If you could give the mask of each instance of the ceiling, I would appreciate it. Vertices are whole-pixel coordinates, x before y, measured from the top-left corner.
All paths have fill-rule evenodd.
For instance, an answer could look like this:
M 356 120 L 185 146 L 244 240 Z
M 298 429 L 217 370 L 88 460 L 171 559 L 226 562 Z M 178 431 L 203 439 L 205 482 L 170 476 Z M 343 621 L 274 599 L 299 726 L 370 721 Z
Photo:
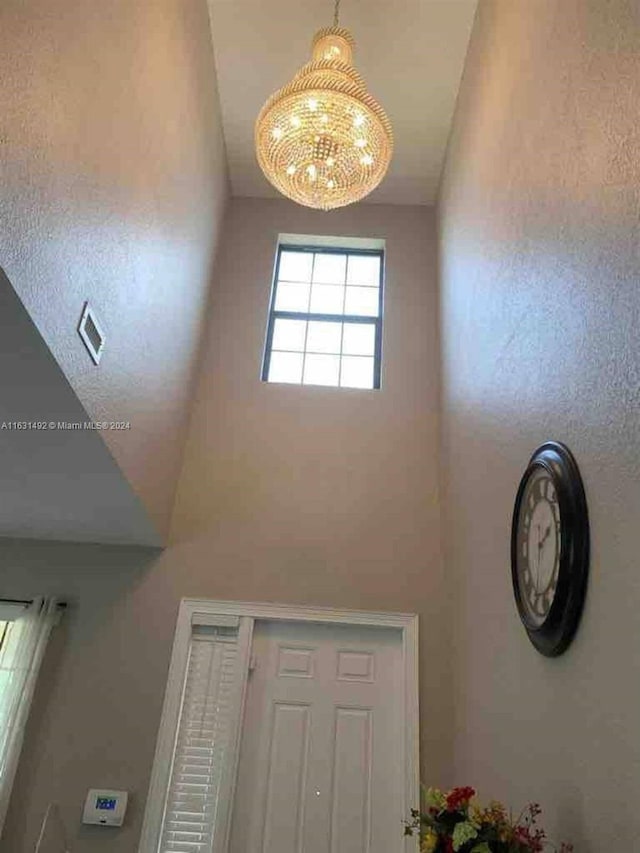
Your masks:
M 434 202 L 477 0 L 342 0 L 340 24 L 350 29 L 356 40 L 355 64 L 367 83 L 370 91 L 383 105 L 394 127 L 395 151 L 391 167 L 380 187 L 366 199 L 371 203 L 430 204 Z M 279 195 L 264 178 L 254 157 L 253 129 L 256 116 L 268 95 L 288 82 L 298 68 L 310 59 L 310 43 L 315 31 L 333 22 L 333 0 L 209 0 L 219 92 L 232 191 L 236 196 L 271 197 Z

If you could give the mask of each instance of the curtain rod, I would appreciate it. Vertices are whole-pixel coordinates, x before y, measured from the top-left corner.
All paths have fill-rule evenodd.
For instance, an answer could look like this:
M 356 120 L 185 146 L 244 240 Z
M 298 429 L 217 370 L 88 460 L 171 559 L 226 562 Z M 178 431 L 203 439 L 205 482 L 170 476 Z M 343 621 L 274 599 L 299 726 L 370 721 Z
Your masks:
M 0 598 L 0 603 L 19 604 L 27 606 L 33 604 L 33 599 L 23 600 L 25 599 Z M 62 601 L 57 603 L 57 606 L 61 608 L 67 608 L 67 602 Z

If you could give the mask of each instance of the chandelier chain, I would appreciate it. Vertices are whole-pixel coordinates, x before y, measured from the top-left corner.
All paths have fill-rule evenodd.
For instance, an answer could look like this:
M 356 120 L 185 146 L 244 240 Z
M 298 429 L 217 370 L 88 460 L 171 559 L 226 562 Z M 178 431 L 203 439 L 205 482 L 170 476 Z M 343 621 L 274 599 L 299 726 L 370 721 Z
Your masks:
M 336 28 L 339 24 L 340 1 L 341 0 L 335 0 L 334 13 L 334 25 Z

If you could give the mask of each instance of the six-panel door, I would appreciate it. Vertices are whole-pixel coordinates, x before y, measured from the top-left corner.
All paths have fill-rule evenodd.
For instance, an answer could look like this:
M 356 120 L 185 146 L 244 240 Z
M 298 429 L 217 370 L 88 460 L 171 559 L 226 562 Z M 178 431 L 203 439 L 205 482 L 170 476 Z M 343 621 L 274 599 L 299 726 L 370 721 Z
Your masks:
M 396 853 L 402 849 L 402 790 L 404 761 L 401 632 L 396 629 L 286 622 L 257 622 L 254 629 L 253 654 L 254 665 L 248 685 L 229 853 Z

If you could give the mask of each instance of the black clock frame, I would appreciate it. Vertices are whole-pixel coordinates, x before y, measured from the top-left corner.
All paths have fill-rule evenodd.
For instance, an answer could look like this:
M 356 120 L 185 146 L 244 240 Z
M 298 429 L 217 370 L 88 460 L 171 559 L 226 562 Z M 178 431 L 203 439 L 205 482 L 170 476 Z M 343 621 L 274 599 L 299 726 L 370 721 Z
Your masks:
M 547 441 L 535 450 L 521 479 L 514 504 L 511 534 L 511 565 L 513 589 L 520 617 L 532 643 L 539 652 L 548 657 L 558 656 L 567 648 L 574 636 L 580 620 L 586 595 L 589 561 L 590 541 L 587 505 L 582 479 L 576 461 L 567 447 L 559 442 Z M 521 503 L 530 477 L 541 468 L 548 472 L 554 484 L 560 518 L 560 552 L 556 593 L 545 622 L 538 626 L 532 625 L 528 617 L 518 581 L 517 559 L 518 553 L 518 533 Z

